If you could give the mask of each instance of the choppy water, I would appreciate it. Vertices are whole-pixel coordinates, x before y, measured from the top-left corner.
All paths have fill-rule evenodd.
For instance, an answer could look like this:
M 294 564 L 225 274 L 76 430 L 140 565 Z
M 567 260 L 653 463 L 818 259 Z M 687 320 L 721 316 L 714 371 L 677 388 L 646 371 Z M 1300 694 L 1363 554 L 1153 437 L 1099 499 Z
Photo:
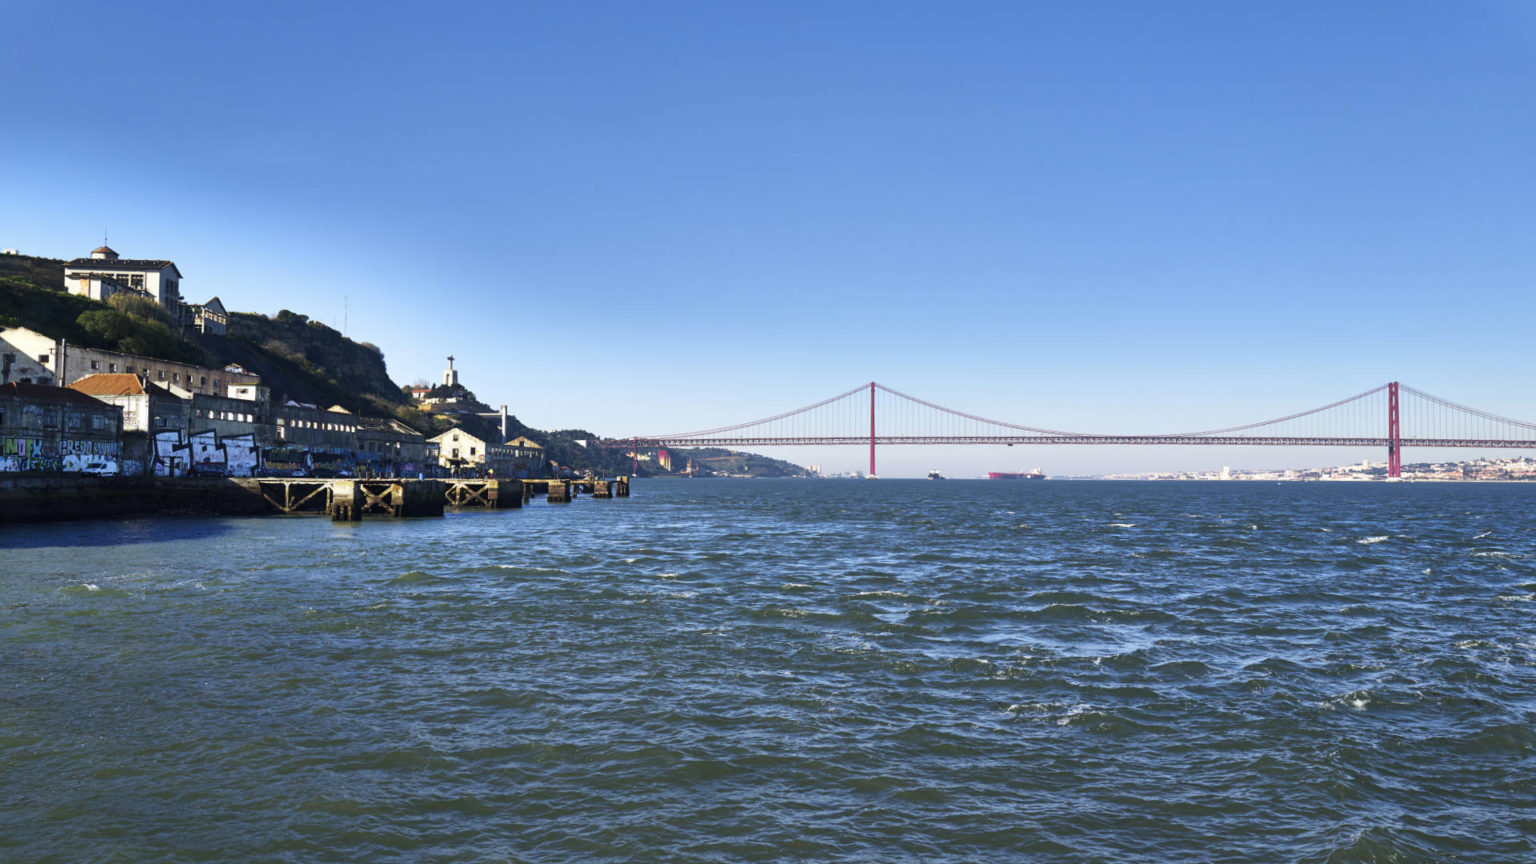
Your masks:
M 23 862 L 234 861 L 829 861 L 1528 862 L 1536 859 L 1536 486 L 882 482 L 640 482 L 632 499 L 341 526 L 317 518 L 159 521 L 0 528 L 0 860 Z

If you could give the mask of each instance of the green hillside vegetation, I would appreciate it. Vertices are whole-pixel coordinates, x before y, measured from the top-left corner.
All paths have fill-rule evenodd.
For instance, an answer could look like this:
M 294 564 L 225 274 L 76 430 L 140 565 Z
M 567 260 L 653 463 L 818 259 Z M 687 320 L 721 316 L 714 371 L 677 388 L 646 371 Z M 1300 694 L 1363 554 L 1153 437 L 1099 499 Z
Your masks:
M 0 255 L 0 283 L 20 284 L 46 290 L 64 291 L 63 275 L 64 260 L 21 255 Z
M 199 335 L 199 342 L 225 364 L 234 363 L 260 376 L 277 397 L 326 406 L 338 403 L 352 412 L 385 417 L 394 416 L 406 401 L 399 387 L 389 378 L 383 353 L 375 344 L 354 342 L 329 326 L 284 309 L 274 316 L 235 312 L 230 314 L 227 337 Z
M 108 304 L 63 292 L 63 261 L 16 255 L 0 255 L 0 326 L 21 326 L 85 347 L 112 350 L 207 366 L 213 361 L 200 347 L 182 339 L 164 309 L 146 298 L 118 295 Z

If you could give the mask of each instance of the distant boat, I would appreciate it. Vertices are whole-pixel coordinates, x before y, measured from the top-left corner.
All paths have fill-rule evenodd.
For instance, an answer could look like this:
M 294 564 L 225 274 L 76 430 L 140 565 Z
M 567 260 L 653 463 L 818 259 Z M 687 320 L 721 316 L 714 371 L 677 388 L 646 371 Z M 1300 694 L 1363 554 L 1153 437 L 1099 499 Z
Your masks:
M 935 469 L 929 472 L 926 479 L 933 480 L 940 480 L 947 479 L 939 470 Z
M 988 479 L 995 480 L 1041 480 L 1046 479 L 1046 475 L 1037 470 L 1032 472 L 988 472 Z

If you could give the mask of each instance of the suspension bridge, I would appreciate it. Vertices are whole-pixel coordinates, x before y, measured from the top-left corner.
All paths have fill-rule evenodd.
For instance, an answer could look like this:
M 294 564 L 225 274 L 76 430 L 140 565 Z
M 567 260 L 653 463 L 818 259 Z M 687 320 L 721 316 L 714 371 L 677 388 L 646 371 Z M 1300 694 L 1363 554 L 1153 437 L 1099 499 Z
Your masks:
M 1388 476 L 1401 477 L 1403 448 L 1536 449 L 1536 424 L 1507 418 L 1463 405 L 1394 382 L 1315 408 L 1267 420 L 1223 428 L 1171 434 L 1107 434 L 1072 432 L 996 420 L 945 407 L 872 382 L 804 407 L 752 421 L 692 432 L 605 439 L 602 446 L 643 450 L 671 447 L 711 447 L 726 448 L 844 445 L 869 447 L 869 474 L 875 477 L 877 445 L 1178 445 L 1321 446 L 1386 448 Z

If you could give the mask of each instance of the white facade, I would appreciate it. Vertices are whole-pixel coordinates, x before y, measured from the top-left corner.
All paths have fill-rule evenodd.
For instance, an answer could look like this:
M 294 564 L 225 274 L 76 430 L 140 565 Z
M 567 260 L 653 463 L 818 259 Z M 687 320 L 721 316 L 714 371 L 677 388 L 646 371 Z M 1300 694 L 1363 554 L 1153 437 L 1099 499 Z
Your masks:
M 179 290 L 181 275 L 173 262 L 165 260 L 139 260 L 121 259 L 115 251 L 103 246 L 94 251 L 89 259 L 75 259 L 67 263 L 64 270 L 66 288 L 69 293 L 87 296 L 103 302 L 114 293 L 125 291 L 147 295 L 180 318 L 182 302 Z
M 189 306 L 193 326 L 200 332 L 215 335 L 227 335 L 228 317 L 227 312 L 218 297 L 214 297 L 205 304 Z
M 13 327 L 0 330 L 0 384 L 12 382 L 34 383 L 52 385 L 57 383 L 53 369 L 57 361 L 58 346 L 55 340 L 27 328 Z
M 155 384 L 169 388 L 184 388 L 192 393 L 250 399 L 264 399 L 259 376 L 229 368 L 222 370 L 63 343 L 26 328 L 14 327 L 0 330 L 0 373 L 4 372 L 6 357 L 12 354 L 9 381 L 20 381 L 29 377 L 32 383 L 69 385 L 86 376 L 100 373 L 142 375 Z M 238 394 L 231 391 L 238 387 L 251 388 Z

